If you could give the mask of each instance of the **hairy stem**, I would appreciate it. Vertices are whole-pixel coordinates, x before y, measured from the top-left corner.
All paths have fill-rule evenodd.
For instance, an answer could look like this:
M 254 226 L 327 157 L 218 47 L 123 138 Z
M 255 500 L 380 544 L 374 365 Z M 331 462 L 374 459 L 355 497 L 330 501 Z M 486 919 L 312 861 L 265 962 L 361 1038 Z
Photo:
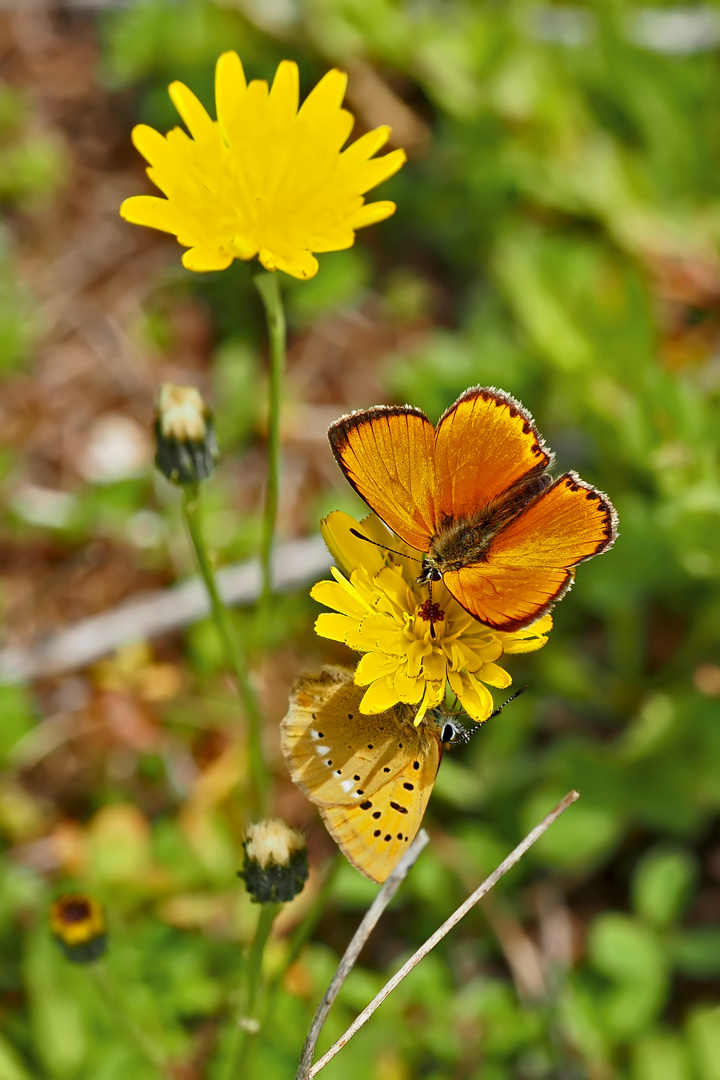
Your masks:
M 229 612 L 220 596 L 211 560 L 202 532 L 199 485 L 183 486 L 183 511 L 203 579 L 210 599 L 212 616 L 225 650 L 227 660 L 236 677 L 239 691 L 246 711 L 249 727 L 250 761 L 250 785 L 251 817 L 263 817 L 267 811 L 269 787 L 269 776 L 263 755 L 261 738 L 262 720 L 259 703 L 250 676 L 245 652 L 234 630 Z
M 278 273 L 265 272 L 256 276 L 255 283 L 265 308 L 270 344 L 270 371 L 268 425 L 268 466 L 261 546 L 262 587 L 260 601 L 260 614 L 266 614 L 272 593 L 272 567 L 271 563 L 279 493 L 281 455 L 280 436 L 280 420 L 281 392 L 286 352 L 286 324 Z

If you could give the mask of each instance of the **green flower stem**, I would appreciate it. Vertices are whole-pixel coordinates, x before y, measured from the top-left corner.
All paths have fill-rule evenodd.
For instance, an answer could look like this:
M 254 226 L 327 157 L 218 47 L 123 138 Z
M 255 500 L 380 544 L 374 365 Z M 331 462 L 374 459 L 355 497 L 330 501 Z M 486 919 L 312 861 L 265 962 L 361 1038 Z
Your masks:
M 260 612 L 266 612 L 272 595 L 271 561 L 278 502 L 280 471 L 280 413 L 281 391 L 286 352 L 286 322 L 277 272 L 266 272 L 255 276 L 255 283 L 260 294 L 265 310 L 270 341 L 270 372 L 268 434 L 268 468 L 261 547 L 262 587 L 260 602 Z
M 246 972 L 247 979 L 245 1005 L 238 1026 L 236 1039 L 229 1056 L 229 1067 L 228 1076 L 229 1080 L 241 1080 L 246 1074 L 246 1060 L 251 1038 L 259 1029 L 259 1021 L 255 1016 L 264 951 L 275 918 L 283 905 L 279 903 L 265 903 L 260 905 L 260 910 L 254 938 L 249 954 Z M 257 1028 L 253 1028 L 252 1024 L 257 1024 Z
M 229 612 L 219 594 L 212 564 L 203 536 L 200 511 L 200 490 L 197 484 L 183 485 L 183 511 L 203 579 L 210 599 L 212 615 L 226 653 L 227 660 L 237 679 L 239 689 L 247 714 L 249 726 L 251 817 L 256 818 L 265 816 L 267 812 L 269 777 L 263 754 L 261 737 L 262 721 L 260 706 L 249 675 L 245 653 L 231 623 Z
M 106 965 L 100 961 L 88 966 L 88 971 L 113 1016 L 142 1057 L 163 1077 L 167 1075 L 165 1055 L 155 1046 L 150 1035 L 141 1028 L 129 1013 Z

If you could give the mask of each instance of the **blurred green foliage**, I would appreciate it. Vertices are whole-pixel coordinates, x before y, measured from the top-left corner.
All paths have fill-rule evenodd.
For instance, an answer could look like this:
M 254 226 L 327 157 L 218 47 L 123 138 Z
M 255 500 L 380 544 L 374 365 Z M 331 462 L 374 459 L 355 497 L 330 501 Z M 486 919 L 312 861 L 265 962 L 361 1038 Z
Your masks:
M 354 1079 L 583 1080 L 717 1080 L 720 1076 L 720 932 L 710 923 L 720 895 L 716 824 L 720 797 L 720 544 L 720 367 L 720 68 L 717 47 L 685 55 L 641 48 L 628 30 L 634 4 L 586 4 L 576 12 L 583 34 L 565 43 L 540 34 L 532 5 L 378 0 L 306 0 L 240 11 L 206 0 L 154 1 L 103 15 L 101 80 L 108 86 L 133 90 L 136 118 L 165 130 L 177 122 L 164 86 L 180 78 L 212 106 L 212 69 L 219 52 L 235 47 L 252 77 L 271 77 L 279 58 L 297 58 L 305 91 L 328 66 L 368 61 L 428 125 L 431 138 L 382 192 L 399 203 L 396 215 L 349 251 L 323 257 L 316 280 L 287 286 L 291 332 L 301 332 L 337 307 L 359 307 L 371 293 L 396 324 L 426 324 L 382 366 L 388 400 L 410 401 L 435 419 L 467 385 L 500 384 L 528 405 L 559 461 L 611 495 L 620 517 L 616 549 L 581 569 L 545 650 L 513 663 L 514 680 L 532 689 L 441 768 L 429 816 L 437 835 L 391 909 L 392 945 L 354 970 L 322 1037 L 324 1050 L 381 986 L 388 966 L 399 965 L 570 787 L 583 796 L 498 889 L 493 909 L 536 936 L 542 895 L 567 897 L 555 913 L 570 919 L 569 944 L 545 973 L 541 992 L 520 996 L 490 923 L 477 911 L 409 978 L 322 1075 Z M 201 842 L 168 806 L 148 827 L 134 818 L 120 779 L 90 809 L 115 808 L 114 820 L 92 817 L 90 861 L 81 882 L 112 909 L 109 968 L 127 1011 L 170 1054 L 182 1059 L 193 1039 L 232 1010 L 254 912 L 233 879 L 239 856 L 227 817 L 210 810 Z M 69 971 L 42 928 L 49 895 L 39 874 L 8 861 L 0 878 L 0 1079 L 151 1077 L 86 970 Z M 262 330 L 246 267 L 188 283 L 214 313 L 218 336 L 213 373 L 218 433 L 227 459 L 251 442 L 261 422 L 265 387 L 256 357 Z M 314 1007 L 336 967 L 337 953 L 321 936 L 303 952 L 301 968 L 279 991 L 272 1018 L 254 1050 L 252 1074 L 274 1080 L 292 1075 Z M 19 107 L 12 97 L 0 98 L 0 199 L 15 200 L 41 192 L 51 169 L 47 142 L 5 150 Z M 68 528 L 75 534 L 115 526 L 146 503 L 149 486 L 139 481 L 95 491 Z M 220 471 L 209 498 L 209 525 L 225 559 L 253 551 L 259 522 L 233 508 Z M 233 722 L 216 637 L 204 622 L 187 636 L 188 661 L 199 692 Z M 10 255 L 0 248 L 0 352 L 8 369 L 27 355 L 30 338 L 19 311 Z M 337 928 L 325 936 L 341 949 L 375 889 L 344 866 L 333 896 Z M 310 602 L 296 597 L 278 605 L 277 624 L 256 647 L 303 641 L 317 662 Z M 30 693 L 4 690 L 0 752 L 9 762 L 36 720 Z M 42 831 L 11 773 L 0 790 L 0 829 L 7 842 Z M 140 762 L 148 783 L 165 781 L 158 758 Z M 346 504 L 340 487 L 322 497 L 323 510 Z M 148 317 L 147 336 L 162 341 L 163 319 Z M 190 719 L 168 704 L 164 721 L 180 727 Z

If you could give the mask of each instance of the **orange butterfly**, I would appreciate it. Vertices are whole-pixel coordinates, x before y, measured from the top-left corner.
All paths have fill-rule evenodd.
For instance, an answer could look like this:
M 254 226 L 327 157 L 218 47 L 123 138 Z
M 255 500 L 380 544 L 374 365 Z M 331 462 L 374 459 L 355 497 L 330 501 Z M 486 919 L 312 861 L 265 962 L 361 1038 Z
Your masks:
M 417 833 L 436 778 L 444 746 L 465 742 L 468 736 L 453 714 L 442 709 L 430 710 L 418 728 L 414 727 L 415 707 L 399 704 L 383 713 L 370 715 L 360 714 L 360 702 L 365 689 L 354 684 L 352 671 L 326 667 L 318 677 L 301 676 L 292 690 L 288 712 L 281 724 L 281 747 L 293 781 L 317 807 L 329 831 L 351 864 L 376 883 L 384 882 Z
M 553 460 L 526 409 L 506 392 L 493 388 L 474 387 L 466 390 L 441 418 L 436 430 L 421 410 L 408 406 L 378 406 L 342 417 L 329 426 L 328 436 L 334 455 L 349 482 L 381 519 L 409 545 L 424 553 L 419 583 L 443 580 L 451 594 L 473 617 L 500 631 L 518 631 L 551 609 L 571 586 L 576 564 L 608 549 L 617 537 L 617 515 L 608 497 L 569 471 L 555 480 L 547 472 Z

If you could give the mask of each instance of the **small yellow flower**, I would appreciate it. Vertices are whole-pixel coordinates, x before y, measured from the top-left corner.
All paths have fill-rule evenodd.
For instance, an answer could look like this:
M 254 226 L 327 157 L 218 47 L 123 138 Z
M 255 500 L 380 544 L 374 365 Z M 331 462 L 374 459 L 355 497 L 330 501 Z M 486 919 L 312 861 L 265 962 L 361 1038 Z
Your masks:
M 363 654 L 355 673 L 355 684 L 368 687 L 360 706 L 363 713 L 379 713 L 401 702 L 417 706 L 416 725 L 428 710 L 444 702 L 447 683 L 470 718 L 482 723 L 494 708 L 488 685 L 506 689 L 513 680 L 497 662 L 505 654 L 535 651 L 545 645 L 553 620 L 547 614 L 528 627 L 513 633 L 496 632 L 469 615 L 440 582 L 432 585 L 432 610 L 427 586 L 417 584 L 419 554 L 388 530 L 374 514 L 359 523 L 338 510 L 322 522 L 322 535 L 341 572 L 332 568 L 333 580 L 320 582 L 310 591 L 313 598 L 335 611 L 319 615 L 315 628 L 318 635 L 340 641 Z M 353 528 L 381 546 L 375 546 L 351 534 Z M 395 548 L 395 555 L 384 545 Z
M 299 108 L 299 71 L 294 61 L 281 62 L 270 90 L 263 79 L 247 83 L 238 54 L 229 51 L 218 59 L 215 82 L 217 121 L 213 121 L 193 93 L 179 81 L 171 84 L 168 92 L 190 133 L 174 127 L 165 137 L 146 125 L 135 126 L 132 142 L 149 163 L 148 176 L 167 198 L 136 196 L 123 201 L 120 212 L 126 220 L 175 234 L 180 244 L 189 248 L 182 260 L 185 268 L 196 271 L 223 270 L 236 258 L 248 260 L 257 256 L 266 270 L 280 270 L 303 280 L 316 275 L 319 266 L 312 253 L 345 249 L 353 246 L 356 229 L 388 218 L 397 207 L 389 200 L 365 204 L 363 194 L 397 172 L 407 158 L 401 149 L 377 159 L 373 156 L 388 140 L 391 128 L 384 126 L 368 132 L 341 153 L 355 120 L 342 106 L 348 76 L 337 70 L 328 71 Z
M 99 958 L 106 950 L 106 925 L 101 907 L 94 899 L 84 894 L 73 893 L 61 896 L 50 907 L 50 926 L 52 934 L 67 956 L 74 963 L 89 963 Z

